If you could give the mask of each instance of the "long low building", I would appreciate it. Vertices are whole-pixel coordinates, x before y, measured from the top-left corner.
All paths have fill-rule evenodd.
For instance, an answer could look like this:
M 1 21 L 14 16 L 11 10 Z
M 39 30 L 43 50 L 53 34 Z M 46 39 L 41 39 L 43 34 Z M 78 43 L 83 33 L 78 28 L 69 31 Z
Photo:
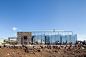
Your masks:
M 31 32 L 17 32 L 17 37 L 13 37 L 17 39 L 17 43 L 18 45 L 27 44 L 25 45 L 34 44 L 54 44 L 59 41 L 60 44 L 65 44 L 63 43 L 71 44 L 69 43 L 76 44 L 77 39 L 77 35 L 75 33 L 74 35 L 72 31 L 33 31 Z M 10 38 L 10 37 L 9 36 L 9 38 Z M 11 36 L 11 38 L 12 38 L 12 37 Z
M 65 43 L 70 44 L 75 44 L 77 39 L 77 35 L 47 35 L 43 34 L 45 35 L 36 35 L 35 38 L 35 42 L 37 42 L 39 44 L 54 44 L 59 41 L 60 44 L 67 44 Z M 38 40 L 41 40 L 41 42 L 38 42 Z M 45 43 L 42 43 L 43 42 Z

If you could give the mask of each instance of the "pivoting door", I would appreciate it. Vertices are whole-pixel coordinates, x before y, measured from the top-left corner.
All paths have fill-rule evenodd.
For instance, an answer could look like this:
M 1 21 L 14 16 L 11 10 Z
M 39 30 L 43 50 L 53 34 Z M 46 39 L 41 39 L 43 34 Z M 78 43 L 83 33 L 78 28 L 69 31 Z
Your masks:
M 22 44 L 28 44 L 28 37 L 27 36 L 23 36 L 22 40 Z

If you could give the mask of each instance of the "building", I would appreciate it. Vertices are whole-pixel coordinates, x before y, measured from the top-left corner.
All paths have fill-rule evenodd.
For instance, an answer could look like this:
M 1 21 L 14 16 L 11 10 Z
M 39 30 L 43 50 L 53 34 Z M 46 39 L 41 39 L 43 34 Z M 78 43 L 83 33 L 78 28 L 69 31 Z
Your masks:
M 4 42 L 3 38 L 0 38 L 0 44 L 2 44 Z
M 8 39 L 5 39 L 5 41 L 8 41 Z
M 27 45 L 32 44 L 48 44 L 46 43 L 51 44 L 55 44 L 56 41 L 58 41 L 62 44 L 67 42 L 68 44 L 73 43 L 71 44 L 76 44 L 77 36 L 75 33 L 74 35 L 72 31 L 34 31 L 30 32 L 17 32 L 17 37 L 13 37 L 17 39 L 17 43 L 18 45 L 25 44 Z M 10 37 L 9 36 L 9 38 L 10 38 Z M 11 38 L 12 38 L 12 37 L 11 36 Z
M 27 44 L 27 45 L 32 43 L 30 42 L 36 42 L 34 40 L 34 36 L 32 36 L 32 32 L 17 32 L 17 44 Z

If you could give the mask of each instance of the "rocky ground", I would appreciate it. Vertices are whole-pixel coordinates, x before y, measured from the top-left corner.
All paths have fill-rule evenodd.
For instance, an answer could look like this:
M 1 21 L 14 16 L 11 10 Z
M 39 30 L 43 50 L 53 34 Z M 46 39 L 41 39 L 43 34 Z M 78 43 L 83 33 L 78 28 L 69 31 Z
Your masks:
M 41 50 L 43 51 L 40 52 L 36 52 L 35 54 L 30 54 L 25 52 L 24 49 L 14 49 L 6 48 L 2 48 L 4 49 L 0 49 L 0 57 L 86 57 L 86 49 L 49 49 L 45 48 Z

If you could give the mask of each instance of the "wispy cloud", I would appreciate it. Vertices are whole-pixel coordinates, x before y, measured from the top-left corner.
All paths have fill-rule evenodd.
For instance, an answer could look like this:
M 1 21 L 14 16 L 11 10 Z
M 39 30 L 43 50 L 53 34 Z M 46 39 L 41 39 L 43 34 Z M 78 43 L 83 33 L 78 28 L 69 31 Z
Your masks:
M 77 40 L 84 41 L 82 40 L 86 40 L 86 36 L 84 35 L 77 35 Z
M 14 27 L 12 29 L 15 31 L 18 29 Z
M 16 33 L 15 34 L 16 36 Z
M 84 36 L 84 35 L 83 34 L 83 36 Z

